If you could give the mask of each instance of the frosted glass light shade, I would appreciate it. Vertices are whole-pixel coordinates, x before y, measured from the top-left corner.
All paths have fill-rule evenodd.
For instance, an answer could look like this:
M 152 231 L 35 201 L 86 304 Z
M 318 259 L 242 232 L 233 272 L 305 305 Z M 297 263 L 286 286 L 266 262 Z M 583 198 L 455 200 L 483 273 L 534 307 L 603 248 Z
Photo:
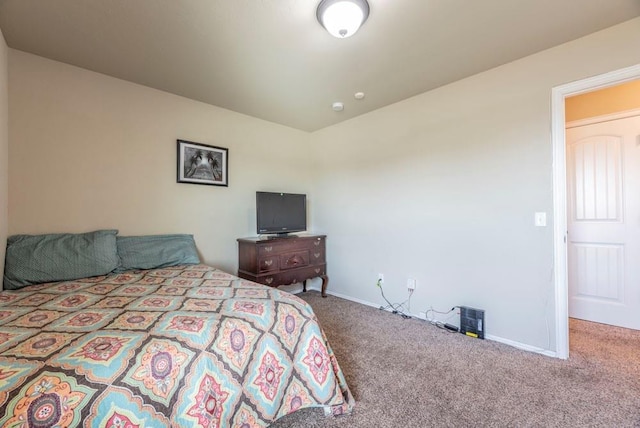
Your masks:
M 367 18 L 369 14 L 369 6 L 366 0 L 322 0 L 319 5 L 317 11 L 317 19 L 330 34 L 338 38 L 346 38 L 352 36 L 357 31 Z

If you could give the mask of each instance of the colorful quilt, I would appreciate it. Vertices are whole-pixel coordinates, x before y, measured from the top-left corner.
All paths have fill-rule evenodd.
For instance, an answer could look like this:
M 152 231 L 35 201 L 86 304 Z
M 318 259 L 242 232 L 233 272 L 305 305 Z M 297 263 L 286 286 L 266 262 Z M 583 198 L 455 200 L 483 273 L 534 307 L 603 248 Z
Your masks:
M 350 412 L 354 403 L 340 368 L 310 306 L 294 295 L 244 280 L 205 265 L 191 265 L 161 269 L 129 272 L 79 280 L 30 286 L 21 290 L 0 292 L 0 426 L 5 427 L 262 427 L 285 415 L 305 407 L 324 407 L 326 413 L 341 414 Z

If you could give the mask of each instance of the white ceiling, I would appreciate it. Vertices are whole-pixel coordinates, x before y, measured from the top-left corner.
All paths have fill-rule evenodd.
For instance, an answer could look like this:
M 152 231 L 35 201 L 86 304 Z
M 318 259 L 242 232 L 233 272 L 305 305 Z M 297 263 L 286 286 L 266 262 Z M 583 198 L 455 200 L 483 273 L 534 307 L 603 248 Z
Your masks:
M 299 129 L 313 131 L 548 48 L 628 20 L 640 15 L 640 0 L 370 0 L 370 17 L 355 36 L 345 39 L 332 38 L 316 20 L 316 0 L 0 0 L 0 27 L 10 47 Z M 344 112 L 334 112 L 330 107 L 335 100 L 345 102 Z M 356 101 L 352 95 L 360 90 L 366 94 L 365 100 Z

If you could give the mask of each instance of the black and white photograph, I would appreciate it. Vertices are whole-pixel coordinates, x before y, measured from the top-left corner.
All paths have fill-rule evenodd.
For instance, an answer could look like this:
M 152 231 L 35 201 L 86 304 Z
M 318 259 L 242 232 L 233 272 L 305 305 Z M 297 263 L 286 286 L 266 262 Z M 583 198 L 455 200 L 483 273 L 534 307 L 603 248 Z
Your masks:
M 177 140 L 178 155 L 177 172 L 177 183 L 185 183 L 224 186 L 228 186 L 228 149 L 182 140 Z

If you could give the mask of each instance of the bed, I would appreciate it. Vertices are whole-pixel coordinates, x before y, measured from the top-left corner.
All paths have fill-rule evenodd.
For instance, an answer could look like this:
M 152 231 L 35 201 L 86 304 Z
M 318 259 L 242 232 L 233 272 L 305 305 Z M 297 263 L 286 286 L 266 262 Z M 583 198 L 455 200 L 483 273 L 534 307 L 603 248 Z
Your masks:
M 176 264 L 150 269 L 124 269 L 119 259 L 120 268 L 103 275 L 29 285 L 0 293 L 0 427 L 104 426 L 109 427 L 261 427 L 301 408 L 322 407 L 327 414 L 338 415 L 351 412 L 354 402 L 338 363 L 310 306 L 294 295 L 245 280 L 204 264 Z

